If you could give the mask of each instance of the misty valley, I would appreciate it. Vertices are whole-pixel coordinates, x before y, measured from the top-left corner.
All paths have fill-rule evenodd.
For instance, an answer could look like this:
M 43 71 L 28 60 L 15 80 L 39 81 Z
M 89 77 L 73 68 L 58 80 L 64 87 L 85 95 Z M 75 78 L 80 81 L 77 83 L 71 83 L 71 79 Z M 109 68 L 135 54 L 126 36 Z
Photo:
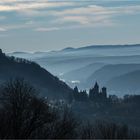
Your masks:
M 140 88 L 139 84 L 140 78 L 140 68 L 139 57 L 140 45 L 104 45 L 99 46 L 91 46 L 80 48 L 67 48 L 59 51 L 41 52 L 30 53 L 28 52 L 15 52 L 6 54 L 0 49 L 0 107 L 0 122 L 4 127 L 0 129 L 0 138 L 48 138 L 54 139 L 61 138 L 96 139 L 100 138 L 104 139 L 135 138 L 140 138 L 140 109 L 139 111 L 140 103 Z
M 19 57 L 34 61 L 39 64 L 61 80 L 67 83 L 70 87 L 74 88 L 76 86 L 82 90 L 86 89 L 87 91 L 97 81 L 102 86 L 107 86 L 109 94 L 114 94 L 118 96 L 122 97 L 126 94 L 139 94 L 140 88 L 139 84 L 140 62 L 139 63 L 140 57 L 139 53 L 140 49 L 140 44 L 134 45 L 103 45 L 91 46 L 80 48 L 74 49 L 76 48 L 67 48 L 59 51 L 41 52 L 29 53 L 21 52 L 17 52 L 6 54 L 12 56 Z

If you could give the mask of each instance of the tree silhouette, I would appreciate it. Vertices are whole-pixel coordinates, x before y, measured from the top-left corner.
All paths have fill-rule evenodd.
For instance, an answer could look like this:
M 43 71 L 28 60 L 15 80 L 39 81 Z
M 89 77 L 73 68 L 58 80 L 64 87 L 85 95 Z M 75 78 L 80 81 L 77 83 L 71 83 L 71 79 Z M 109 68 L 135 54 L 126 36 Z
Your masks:
M 17 80 L 12 80 L 7 83 L 1 88 L 0 101 L 0 107 L 1 105 L 0 112 L 0 125 L 1 123 L 0 132 L 0 137 L 3 138 L 30 138 L 30 137 L 38 128 L 42 128 L 47 123 L 51 122 L 54 118 L 55 115 L 50 111 L 48 106 L 46 102 L 42 99 L 37 97 L 36 94 L 36 90 L 22 79 L 15 79 Z
M 81 137 L 79 138 L 84 139 L 132 139 L 136 138 L 135 139 L 139 138 L 139 134 L 135 131 L 132 130 L 127 127 L 129 126 L 123 125 L 118 125 L 114 123 L 112 123 L 101 121 L 96 121 L 96 123 L 92 124 L 88 122 L 88 123 L 85 124 L 82 128 L 81 133 Z
M 59 108 L 50 107 L 48 102 L 45 99 L 41 98 L 37 95 L 37 91 L 28 83 L 25 80 L 21 79 L 15 79 L 7 82 L 1 87 L 0 92 L 0 138 L 5 139 L 15 139 L 42 138 L 72 138 L 76 135 L 77 122 L 71 111 L 70 111 L 68 107 L 65 107 L 63 111 L 63 109 Z

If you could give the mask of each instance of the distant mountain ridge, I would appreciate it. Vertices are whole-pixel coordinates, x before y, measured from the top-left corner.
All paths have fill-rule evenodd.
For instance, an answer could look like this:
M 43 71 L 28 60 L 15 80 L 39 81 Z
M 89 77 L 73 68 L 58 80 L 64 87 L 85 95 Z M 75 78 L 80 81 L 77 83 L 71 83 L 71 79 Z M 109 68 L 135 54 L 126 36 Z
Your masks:
M 0 83 L 1 83 L 9 79 L 9 78 L 22 77 L 24 78 L 32 84 L 38 89 L 41 91 L 42 96 L 46 96 L 52 98 L 67 98 L 67 97 L 73 90 L 63 82 L 58 79 L 58 78 L 54 76 L 46 70 L 37 64 L 33 62 L 27 61 L 28 60 L 18 58 L 10 57 L 6 56 L 0 49 Z
M 106 65 L 96 71 L 91 75 L 90 76 L 87 80 L 87 83 L 91 84 L 93 83 L 93 79 L 98 81 L 102 84 L 106 84 L 106 82 L 107 82 L 111 79 L 115 77 L 117 77 L 124 74 L 138 70 L 140 70 L 140 64 L 108 64 L 110 65 Z
M 68 47 L 61 50 L 62 51 L 71 51 L 76 49 L 72 47 Z
M 13 54 L 31 54 L 28 52 L 13 52 Z
M 127 44 L 123 45 L 92 45 L 83 47 L 75 48 L 71 47 L 65 48 L 59 51 L 76 51 L 90 49 L 98 49 L 96 48 L 101 49 L 106 48 L 106 49 L 115 47 L 114 48 L 114 49 L 117 48 L 122 48 L 126 47 L 124 48 L 131 47 L 140 47 L 140 44 Z
M 7 53 L 11 55 L 14 54 L 21 54 L 19 53 L 28 54 L 37 54 L 46 53 L 55 52 L 53 53 L 57 52 L 61 52 L 72 51 L 84 50 L 89 49 L 98 49 L 96 48 L 100 49 L 107 48 L 105 49 L 110 48 L 114 48 L 112 47 L 116 48 L 120 48 L 135 47 L 140 47 L 140 44 L 126 44 L 122 45 L 93 45 L 76 48 L 72 47 L 67 47 L 63 49 L 59 50 L 45 51 L 39 51 L 31 53 L 29 52 L 21 52 L 23 51 L 19 52 L 17 52 Z
M 140 94 L 140 70 L 135 70 L 137 71 L 133 71 L 116 77 L 114 77 L 108 81 L 106 85 L 111 89 L 109 90 L 112 90 L 126 92 L 126 90 L 129 91 L 129 94 Z
M 92 83 L 96 81 L 98 81 L 101 85 L 105 85 L 108 89 L 109 92 L 113 92 L 113 94 L 117 94 L 117 95 L 121 96 L 125 94 L 140 94 L 140 84 L 139 86 L 140 80 L 140 64 L 110 64 L 102 67 L 96 71 L 91 75 L 89 77 L 86 81 L 87 87 L 91 87 Z
M 81 50 L 88 49 L 92 49 L 96 48 L 100 49 L 101 47 L 101 49 L 106 48 L 113 48 L 111 47 L 117 48 L 115 47 L 119 48 L 117 47 L 121 48 L 124 47 L 122 48 L 127 47 L 140 47 L 140 44 L 127 44 L 129 45 L 125 44 L 127 45 L 92 45 L 78 48 L 75 49 L 77 50 Z

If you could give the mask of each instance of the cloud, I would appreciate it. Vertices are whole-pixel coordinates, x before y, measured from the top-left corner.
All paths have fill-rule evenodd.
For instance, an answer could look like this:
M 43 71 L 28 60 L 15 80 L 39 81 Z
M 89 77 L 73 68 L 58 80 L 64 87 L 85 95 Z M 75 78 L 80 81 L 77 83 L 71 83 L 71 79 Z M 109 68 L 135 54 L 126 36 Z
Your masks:
M 37 31 L 42 32 L 46 32 L 59 30 L 61 29 L 57 27 L 49 27 L 51 28 L 43 27 L 45 28 L 41 27 L 34 30 Z
M 93 27 L 104 26 L 115 26 L 117 21 L 115 18 L 116 17 L 121 15 L 122 16 L 126 15 L 127 14 L 135 14 L 140 12 L 140 5 L 128 6 L 109 7 L 94 5 L 87 5 L 89 6 L 82 7 L 78 7 L 70 9 L 59 10 L 51 10 L 46 13 L 43 13 L 47 16 L 55 17 L 51 19 L 53 20 L 48 21 L 48 25 L 50 22 L 51 27 L 45 27 L 44 25 L 41 27 L 35 29 L 35 31 L 45 32 L 52 31 L 68 29 L 77 28 Z M 54 26 L 58 25 L 57 26 L 57 27 Z
M 94 14 L 98 14 L 96 13 L 101 14 L 108 13 L 108 9 L 106 7 L 95 5 L 88 5 L 90 6 L 83 7 L 79 7 L 71 9 L 67 9 L 62 11 L 56 11 L 52 12 L 52 14 L 60 16 L 67 15 L 83 15 Z
M 102 26 L 106 26 L 106 24 L 108 25 L 112 25 L 112 21 L 110 17 L 111 16 L 104 15 L 96 16 L 86 15 L 88 16 L 84 15 L 77 15 L 73 16 L 69 15 L 67 15 L 59 17 L 52 21 L 52 23 L 54 23 L 63 24 L 63 25 L 68 23 L 70 24 L 74 24 L 78 25 L 77 24 L 85 26 L 85 27 L 90 26 L 95 26 L 95 23 L 97 27 L 98 23 L 100 25 L 105 24 Z
M 65 17 L 61 17 L 57 19 L 55 19 L 57 20 L 53 22 L 65 23 L 67 22 L 70 23 L 79 23 L 85 25 L 83 24 L 88 24 L 89 22 L 89 21 L 88 17 L 84 16 L 63 16 Z
M 98 15 L 96 16 L 103 15 L 109 15 L 107 16 L 118 14 L 127 14 L 140 13 L 140 5 L 131 6 L 127 6 L 113 7 L 107 7 L 95 5 L 89 5 L 91 6 L 83 7 L 79 7 L 71 9 L 60 11 L 53 11 L 49 13 L 56 16 L 75 16 L 79 15 L 84 16 L 89 16 L 89 15 L 93 16 Z
M 69 23 L 78 23 L 82 25 L 89 26 L 93 25 L 94 27 L 95 23 L 98 27 L 98 24 L 101 25 L 101 22 L 103 26 L 108 25 L 106 26 L 115 24 L 114 19 L 118 16 L 123 16 L 127 15 L 132 16 L 130 15 L 140 13 L 140 5 L 127 6 L 109 7 L 94 5 L 90 5 L 86 7 L 77 7 L 72 9 L 68 9 L 60 11 L 49 11 L 49 14 L 56 17 L 55 20 L 52 21 L 52 23 L 64 24 Z
M 0 20 L 5 20 L 7 18 L 4 16 L 0 16 Z
M 4 32 L 7 31 L 5 28 L 1 27 L 0 28 L 0 32 Z
M 110 26 L 115 25 L 116 25 L 116 21 L 119 22 L 119 19 L 117 19 L 117 16 L 123 16 L 128 15 L 130 16 L 134 14 L 140 13 L 140 5 L 135 5 L 113 6 L 108 6 L 96 5 L 92 3 L 94 2 L 86 2 L 89 4 L 85 4 L 84 5 L 85 1 L 81 4 L 82 3 L 73 0 L 71 1 L 56 1 L 50 0 L 52 1 L 44 0 L 0 0 L 0 12 L 10 12 L 15 11 L 15 14 L 18 14 L 19 19 L 23 22 L 21 23 L 13 23 L 16 25 L 3 25 L 4 29 L 2 27 L 1 30 L 8 30 L 26 28 L 30 28 L 36 31 L 44 32 L 60 30 L 65 29 L 84 27 Z M 4 17 L 6 16 L 2 16 L 2 19 L 0 16 L 0 20 L 5 18 Z
M 70 6 L 74 4 L 75 3 L 69 2 L 51 2 L 47 0 L 27 0 L 29 1 L 25 0 L 0 0 L 0 11 L 13 11 L 28 10 L 33 10 L 47 8 L 67 6 Z
M 31 22 L 27 23 L 29 22 L 22 24 L 12 24 L 8 25 L 10 24 L 0 26 L 0 31 L 2 32 L 3 30 L 3 32 L 11 30 L 24 29 L 30 28 L 29 29 L 33 27 L 35 27 L 37 26 L 32 24 L 34 23 L 29 23 Z

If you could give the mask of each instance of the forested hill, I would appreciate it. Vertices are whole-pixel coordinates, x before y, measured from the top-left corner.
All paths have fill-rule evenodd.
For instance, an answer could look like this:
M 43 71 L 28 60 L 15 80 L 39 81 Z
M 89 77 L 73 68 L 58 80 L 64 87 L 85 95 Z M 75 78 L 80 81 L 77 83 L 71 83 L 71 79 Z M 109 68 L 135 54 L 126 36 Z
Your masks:
M 23 78 L 35 86 L 35 88 L 40 90 L 41 94 L 42 95 L 46 97 L 55 98 L 66 98 L 72 91 L 72 89 L 63 82 L 58 79 L 58 78 L 54 76 L 46 70 L 35 63 L 24 59 L 12 57 L 8 57 L 3 53 L 2 52 L 0 48 L 0 83 L 1 83 L 11 78 L 16 78 L 18 77 Z

